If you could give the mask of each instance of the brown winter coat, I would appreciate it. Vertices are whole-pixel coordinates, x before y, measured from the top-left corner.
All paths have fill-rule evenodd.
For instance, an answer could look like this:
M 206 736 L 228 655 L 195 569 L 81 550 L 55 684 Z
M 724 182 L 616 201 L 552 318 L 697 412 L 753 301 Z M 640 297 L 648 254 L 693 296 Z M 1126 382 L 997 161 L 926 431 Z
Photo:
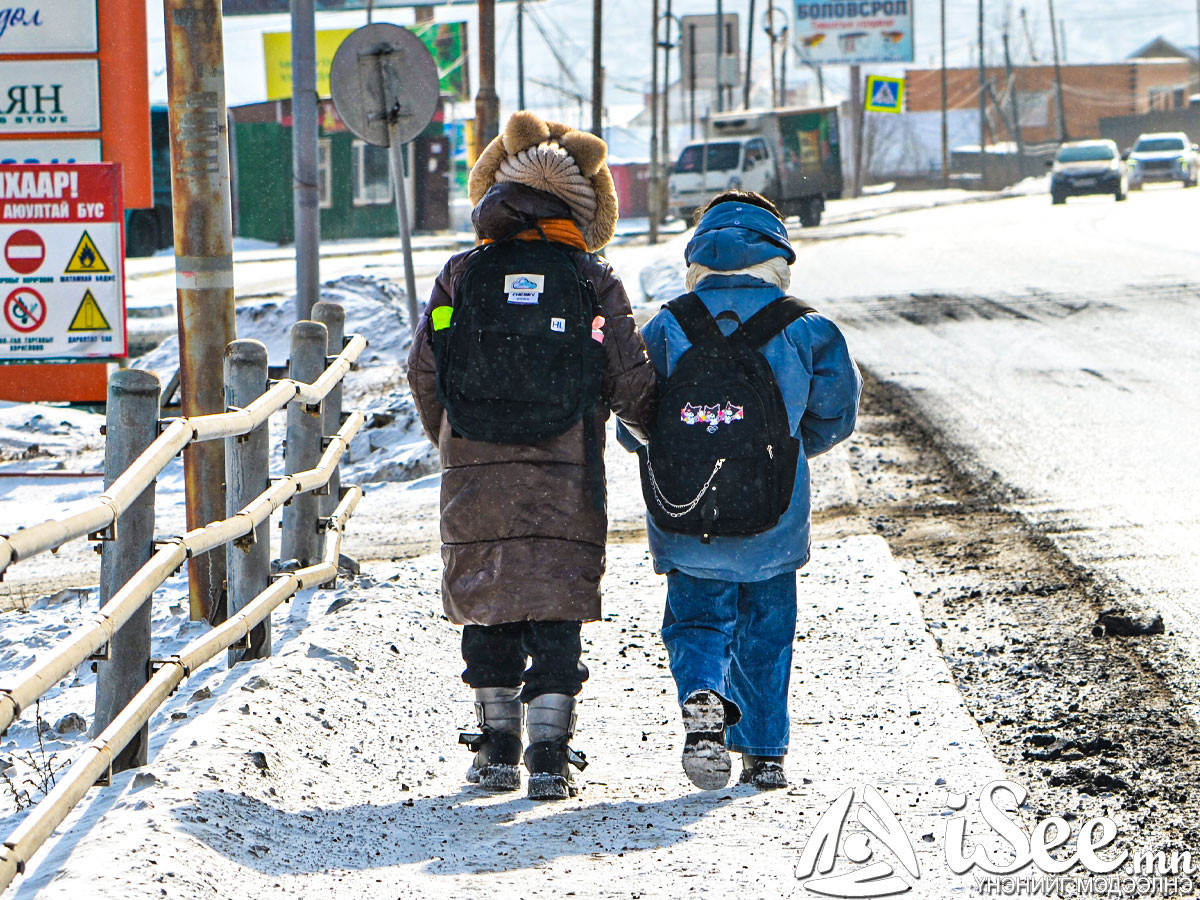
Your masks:
M 436 306 L 451 304 L 466 263 L 466 252 L 450 258 L 440 274 L 416 333 L 408 361 L 408 379 L 424 430 L 439 449 L 443 469 L 441 489 L 441 525 L 444 610 L 454 623 L 489 625 L 526 620 L 595 620 L 601 617 L 600 582 L 604 570 L 607 515 L 593 505 L 582 421 L 557 438 L 538 444 L 520 445 L 484 443 L 453 436 L 437 395 L 429 313 Z M 655 374 L 635 325 L 624 288 L 605 259 L 581 250 L 569 249 L 583 276 L 595 286 L 605 319 L 603 405 L 594 419 L 603 449 L 603 425 L 611 409 L 639 434 L 652 419 L 656 395 Z M 491 189 L 473 213 L 477 233 L 484 237 L 506 237 L 542 219 L 566 216 L 565 205 L 554 196 L 516 184 L 504 184 Z

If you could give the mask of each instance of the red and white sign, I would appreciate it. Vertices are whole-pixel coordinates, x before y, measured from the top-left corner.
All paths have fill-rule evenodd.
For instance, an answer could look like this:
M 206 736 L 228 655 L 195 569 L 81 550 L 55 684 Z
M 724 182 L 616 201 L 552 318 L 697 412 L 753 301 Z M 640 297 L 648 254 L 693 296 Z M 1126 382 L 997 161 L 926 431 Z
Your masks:
M 123 216 L 120 165 L 106 163 L 59 165 L 12 165 L 0 167 L 0 244 L 5 249 L 0 265 L 0 297 L 5 297 L 0 325 L 0 361 L 124 357 L 127 351 L 123 264 Z
M 32 274 L 40 268 L 45 258 L 45 244 L 37 232 L 27 229 L 22 229 L 11 234 L 5 244 L 5 259 L 9 268 L 22 275 Z
M 35 332 L 44 324 L 46 315 L 46 306 L 44 298 L 36 290 L 26 287 L 14 289 L 7 297 L 4 304 L 4 317 L 8 324 L 15 330 L 24 334 Z

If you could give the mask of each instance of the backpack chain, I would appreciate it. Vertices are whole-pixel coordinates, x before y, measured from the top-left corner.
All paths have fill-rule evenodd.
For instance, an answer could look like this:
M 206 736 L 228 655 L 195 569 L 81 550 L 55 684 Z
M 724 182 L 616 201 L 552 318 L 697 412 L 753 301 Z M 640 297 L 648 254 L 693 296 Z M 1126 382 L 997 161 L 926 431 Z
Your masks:
M 678 518 L 688 514 L 697 506 L 709 489 L 715 477 L 726 462 L 725 458 L 718 459 L 711 474 L 697 495 L 687 504 L 677 504 L 670 501 L 663 493 L 657 483 L 652 466 L 647 455 L 646 464 L 649 477 L 654 494 L 664 511 L 673 518 Z

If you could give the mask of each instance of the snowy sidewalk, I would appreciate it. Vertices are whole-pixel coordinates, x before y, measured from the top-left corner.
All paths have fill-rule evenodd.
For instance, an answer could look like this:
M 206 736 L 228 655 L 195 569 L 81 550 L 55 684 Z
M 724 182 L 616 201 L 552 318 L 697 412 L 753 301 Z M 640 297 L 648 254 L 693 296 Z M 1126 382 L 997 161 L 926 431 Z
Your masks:
M 151 765 L 90 796 L 19 883 L 15 897 L 275 897 L 678 897 L 685 893 L 755 897 L 808 896 L 793 872 L 819 815 L 844 789 L 874 784 L 899 818 L 920 859 L 920 879 L 912 879 L 886 850 L 876 853 L 915 886 L 910 896 L 938 898 L 967 891 L 971 881 L 951 875 L 942 856 L 946 788 L 971 794 L 1002 773 L 964 707 L 907 586 L 881 538 L 863 537 L 815 547 L 813 563 L 799 575 L 800 612 L 792 693 L 793 743 L 787 766 L 792 789 L 763 795 L 742 786 L 704 794 L 687 783 L 678 764 L 681 735 L 665 653 L 657 634 L 666 580 L 653 574 L 641 542 L 610 546 L 605 622 L 585 626 L 585 659 L 592 672 L 580 705 L 578 747 L 590 756 L 582 796 L 560 804 L 533 804 L 521 795 L 486 795 L 462 782 L 469 754 L 453 743 L 458 729 L 472 726 L 471 694 L 459 680 L 458 630 L 440 616 L 438 558 L 372 565 L 361 578 L 298 598 L 277 616 L 278 656 L 251 666 L 211 667 L 193 677 L 155 720 Z

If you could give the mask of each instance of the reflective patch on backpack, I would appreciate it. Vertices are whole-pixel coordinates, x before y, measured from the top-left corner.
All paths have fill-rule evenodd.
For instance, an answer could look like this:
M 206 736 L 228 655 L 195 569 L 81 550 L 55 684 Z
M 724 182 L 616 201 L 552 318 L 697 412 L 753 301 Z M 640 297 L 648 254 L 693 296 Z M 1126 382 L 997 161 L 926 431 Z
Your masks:
M 545 276 L 537 274 L 514 274 L 505 276 L 504 287 L 504 292 L 507 296 L 507 302 L 511 304 L 526 305 L 534 305 L 538 304 L 545 285 Z
M 733 422 L 744 420 L 744 406 L 734 406 L 727 402 L 723 409 L 719 404 L 715 406 L 701 406 L 688 403 L 681 409 L 681 420 L 684 425 L 705 425 L 708 433 L 716 433 L 720 425 L 727 425 Z

